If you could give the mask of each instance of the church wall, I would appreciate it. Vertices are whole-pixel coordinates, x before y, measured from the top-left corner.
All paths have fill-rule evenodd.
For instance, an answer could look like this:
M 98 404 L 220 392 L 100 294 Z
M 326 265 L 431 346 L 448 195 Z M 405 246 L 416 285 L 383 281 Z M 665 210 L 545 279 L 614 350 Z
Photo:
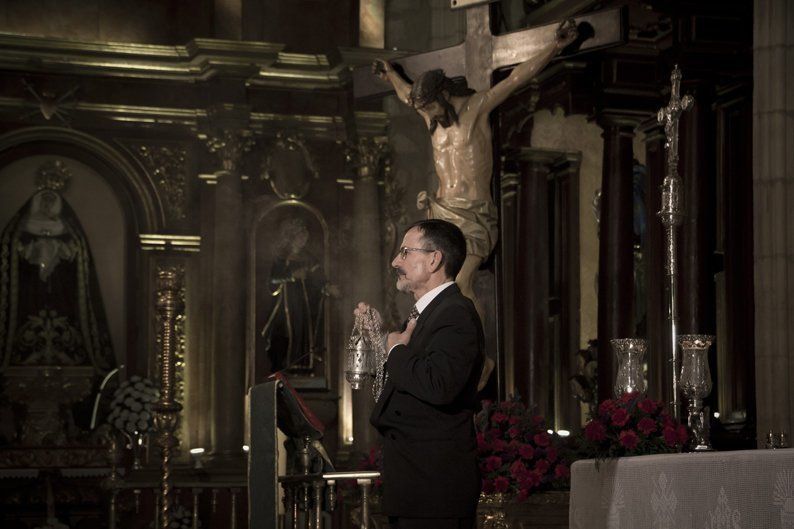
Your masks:
M 386 10 L 385 37 L 386 49 L 424 50 L 429 49 L 430 31 L 430 4 L 418 2 L 411 0 L 396 0 L 389 3 Z
M 597 337 L 597 280 L 599 247 L 598 238 L 598 227 L 594 213 L 593 199 L 597 190 L 601 187 L 602 171 L 603 141 L 601 137 L 602 129 L 593 122 L 589 122 L 584 115 L 565 116 L 560 108 L 553 113 L 545 109 L 535 113 L 532 137 L 532 147 L 565 151 L 581 152 L 582 156 L 579 177 L 580 198 L 579 203 L 580 232 L 579 241 L 580 267 L 580 346 L 585 348 L 588 340 Z
M 754 244 L 755 359 L 757 393 L 758 447 L 764 446 L 767 432 L 791 434 L 794 429 L 794 347 L 792 298 L 794 294 L 794 227 L 792 212 L 794 197 L 794 151 L 791 146 L 794 135 L 794 78 L 794 6 L 787 0 L 764 1 L 755 0 L 754 34 L 753 145 L 753 222 Z
M 428 1 L 408 0 L 395 0 L 388 3 L 385 30 L 386 47 L 390 49 L 421 51 L 442 48 L 457 44 L 462 41 L 465 34 L 465 19 L 462 11 L 450 11 L 448 0 L 432 0 Z
M 193 0 L 143 0 L 136 2 L 117 0 L 6 0 L 0 3 L 0 31 L 42 37 L 76 40 L 168 45 L 183 44 L 193 39 L 202 38 L 275 42 L 285 44 L 290 51 L 303 52 L 327 52 L 339 46 L 347 47 L 356 45 L 358 36 L 357 25 L 358 3 L 351 0 L 329 2 L 314 0 Z
M 182 44 L 191 38 L 211 36 L 212 11 L 208 0 L 185 2 L 178 0 L 143 0 L 132 2 L 121 0 L 4 0 L 0 5 L 0 31 L 25 34 L 42 37 L 55 37 L 76 40 L 90 40 L 116 42 L 129 42 L 153 44 Z
M 289 50 L 303 52 L 319 52 L 328 51 L 338 46 L 352 46 L 357 45 L 358 3 L 350 0 L 339 0 L 331 2 L 312 0 L 260 0 L 261 6 L 251 5 L 251 16 L 260 18 L 259 30 L 254 22 L 250 30 L 246 31 L 248 40 L 261 40 L 286 44 Z M 243 1 L 244 6 L 252 3 Z
M 124 292 L 126 254 L 125 235 L 125 219 L 120 205 L 113 190 L 102 177 L 92 169 L 76 160 L 58 157 L 73 174 L 62 194 L 77 216 L 87 237 L 95 264 L 117 364 L 124 363 L 126 355 L 126 308 Z M 15 214 L 37 190 L 34 182 L 39 168 L 45 163 L 56 159 L 54 156 L 29 156 L 15 161 L 0 169 L 0 231 L 4 228 Z
M 580 346 L 585 349 L 588 341 L 597 337 L 597 322 L 598 300 L 597 283 L 599 247 L 598 238 L 598 226 L 595 215 L 594 200 L 596 193 L 601 187 L 603 146 L 602 129 L 583 115 L 565 116 L 559 107 L 554 113 L 544 110 L 536 112 L 533 119 L 532 147 L 565 151 L 581 152 L 582 156 L 579 177 L 580 194 L 579 207 L 580 229 L 579 245 L 580 253 Z M 634 158 L 641 164 L 645 164 L 644 134 L 637 130 L 633 143 Z

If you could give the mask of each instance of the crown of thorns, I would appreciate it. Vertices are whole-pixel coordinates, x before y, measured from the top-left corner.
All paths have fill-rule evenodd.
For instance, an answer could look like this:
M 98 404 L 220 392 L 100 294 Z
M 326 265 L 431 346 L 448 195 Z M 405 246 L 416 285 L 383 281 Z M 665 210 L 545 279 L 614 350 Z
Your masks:
M 412 86 L 409 98 L 412 105 L 416 107 L 422 107 L 436 100 L 443 90 L 451 90 L 454 83 L 447 77 L 442 69 L 435 69 L 423 73 Z

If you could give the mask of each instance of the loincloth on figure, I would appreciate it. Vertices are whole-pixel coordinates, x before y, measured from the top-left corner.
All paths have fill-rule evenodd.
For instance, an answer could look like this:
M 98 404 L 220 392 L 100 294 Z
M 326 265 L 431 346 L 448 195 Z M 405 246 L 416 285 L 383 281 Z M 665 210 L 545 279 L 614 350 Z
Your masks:
M 428 218 L 439 219 L 448 221 L 459 227 L 465 236 L 467 247 L 467 254 L 472 255 L 486 259 L 492 251 L 498 238 L 498 215 L 496 205 L 490 200 L 470 200 L 462 197 L 448 198 L 435 198 L 428 195 L 426 191 L 421 191 L 417 197 L 417 205 L 419 209 L 426 209 Z

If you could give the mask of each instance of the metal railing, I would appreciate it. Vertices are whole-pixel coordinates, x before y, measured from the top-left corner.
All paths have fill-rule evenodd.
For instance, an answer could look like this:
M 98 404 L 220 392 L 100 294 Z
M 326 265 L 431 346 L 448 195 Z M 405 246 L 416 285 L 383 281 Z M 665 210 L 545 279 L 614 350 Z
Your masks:
M 354 480 L 359 488 L 361 500 L 361 529 L 369 529 L 370 515 L 370 493 L 373 482 L 380 477 L 380 473 L 376 471 L 350 471 L 346 472 L 332 472 L 315 475 L 309 475 L 303 474 L 279 476 L 278 480 L 284 490 L 285 522 L 284 529 L 328 529 L 323 524 L 323 504 L 325 504 L 329 513 L 335 511 L 337 500 L 337 482 Z

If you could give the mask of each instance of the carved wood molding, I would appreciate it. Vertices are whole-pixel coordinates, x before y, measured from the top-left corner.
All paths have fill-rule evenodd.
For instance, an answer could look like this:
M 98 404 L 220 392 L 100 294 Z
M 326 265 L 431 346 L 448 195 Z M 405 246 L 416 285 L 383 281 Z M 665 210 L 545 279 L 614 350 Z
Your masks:
M 156 190 L 168 222 L 180 223 L 186 220 L 188 212 L 189 179 L 188 174 L 189 150 L 185 143 L 132 141 L 119 141 L 142 166 Z

